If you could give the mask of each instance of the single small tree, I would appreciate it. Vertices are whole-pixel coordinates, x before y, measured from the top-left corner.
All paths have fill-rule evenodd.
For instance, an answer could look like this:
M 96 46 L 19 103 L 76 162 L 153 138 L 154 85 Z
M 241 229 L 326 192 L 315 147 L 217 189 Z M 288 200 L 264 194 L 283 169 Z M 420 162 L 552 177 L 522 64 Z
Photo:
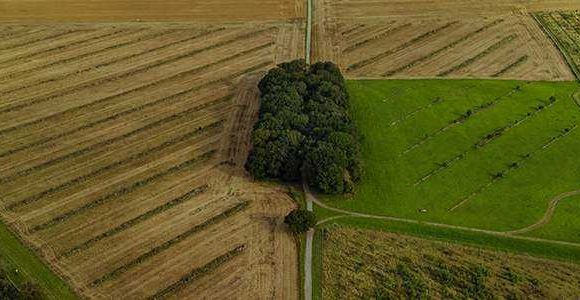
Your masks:
M 291 212 L 285 217 L 284 221 L 289 227 L 291 231 L 297 234 L 303 233 L 307 231 L 311 228 L 315 226 L 317 221 L 314 213 L 313 212 L 301 209 L 296 209 Z

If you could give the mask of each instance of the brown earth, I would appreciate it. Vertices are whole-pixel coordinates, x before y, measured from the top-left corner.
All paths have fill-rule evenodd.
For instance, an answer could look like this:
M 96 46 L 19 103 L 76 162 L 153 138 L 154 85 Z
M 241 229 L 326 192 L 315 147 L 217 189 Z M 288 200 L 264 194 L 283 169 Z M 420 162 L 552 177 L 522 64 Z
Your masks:
M 528 12 L 535 9 L 554 9 L 575 5 L 552 1 L 519 2 L 513 1 L 445 1 L 390 1 L 339 1 L 317 0 L 315 5 L 314 40 L 313 56 L 318 60 L 336 60 L 349 78 L 382 77 L 405 78 L 495 78 L 533 80 L 574 80 L 573 76 L 561 55 Z
M 53 22 L 131 22 L 135 21 L 152 22 L 209 22 L 214 23 L 247 22 L 284 21 L 303 19 L 305 14 L 303 1 L 287 0 L 267 0 L 263 1 L 251 0 L 214 0 L 210 1 L 192 0 L 175 0 L 171 1 L 155 0 L 94 0 L 90 1 L 78 0 L 0 0 L 0 22 L 32 22 L 36 23 Z
M 0 27 L 0 35 L 11 37 L 0 41 L 0 211 L 3 219 L 49 262 L 52 267 L 70 282 L 76 291 L 89 298 L 144 298 L 156 296 L 198 299 L 212 295 L 233 296 L 243 298 L 298 298 L 297 250 L 294 239 L 283 227 L 282 217 L 296 205 L 282 188 L 252 182 L 242 169 L 249 147 L 249 135 L 259 109 L 257 83 L 264 71 L 278 63 L 303 56 L 304 42 L 301 22 L 287 24 L 235 26 L 231 25 L 65 25 L 43 26 L 20 25 Z

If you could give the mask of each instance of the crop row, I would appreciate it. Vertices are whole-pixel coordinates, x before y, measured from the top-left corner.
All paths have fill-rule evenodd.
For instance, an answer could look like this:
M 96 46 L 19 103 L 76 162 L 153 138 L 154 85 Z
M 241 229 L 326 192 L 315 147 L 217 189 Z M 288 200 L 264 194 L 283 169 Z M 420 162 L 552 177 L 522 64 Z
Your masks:
M 110 237 L 147 220 L 170 209 L 195 198 L 205 193 L 210 188 L 206 183 L 205 185 L 199 186 L 171 200 L 130 220 L 125 222 L 114 228 L 102 233 L 75 246 L 65 251 L 60 255 L 63 257 L 69 257 L 79 252 L 89 248 L 93 245 L 105 238 Z
M 174 283 L 162 290 L 149 297 L 150 300 L 163 299 L 167 298 L 167 296 L 171 295 L 184 288 L 189 284 L 197 279 L 202 276 L 213 271 L 222 265 L 235 257 L 240 254 L 246 249 L 246 245 L 239 245 L 234 248 L 226 253 L 219 256 L 214 259 L 208 263 L 201 267 L 194 269 Z
M 478 29 L 463 36 L 449 44 L 443 47 L 413 61 L 396 69 L 390 70 L 382 74 L 382 76 L 391 76 L 411 68 L 432 58 L 452 48 L 478 34 L 485 31 L 490 28 L 494 26 L 503 22 L 503 19 L 497 19 L 492 22 L 483 26 Z
M 44 29 L 29 31 L 31 30 L 25 31 L 27 30 L 21 30 L 23 31 L 18 30 L 10 32 L 6 32 L 1 35 L 0 34 L 0 38 L 5 39 L 14 39 L 21 38 L 28 35 L 37 34 L 43 32 L 47 30 L 45 27 Z
M 345 36 L 350 34 L 367 26 L 364 24 L 357 24 L 351 28 L 341 33 L 342 36 Z
M 77 112 L 83 109 L 112 100 L 116 98 L 139 92 L 145 89 L 161 85 L 161 84 L 187 76 L 195 75 L 216 65 L 227 62 L 253 52 L 261 50 L 270 46 L 273 44 L 272 42 L 239 52 L 233 55 L 205 65 L 177 73 L 168 77 L 163 78 L 156 81 L 127 90 L 120 93 L 104 97 L 83 105 L 67 109 L 61 112 L 28 122 L 0 130 L 0 135 L 23 128 L 24 127 L 42 123 L 51 119 L 57 118 L 65 114 Z M 247 72 L 250 72 L 255 67 L 251 67 L 243 72 L 214 81 L 205 84 L 198 88 L 194 88 L 195 90 L 213 83 L 221 82 L 232 79 Z M 0 157 L 6 156 L 8 154 L 1 153 Z M 194 89 L 184 92 L 184 93 L 191 92 Z
M 3 62 L 9 62 L 14 63 L 24 59 L 29 59 L 36 56 L 45 55 L 50 52 L 65 49 L 69 47 L 78 45 L 90 42 L 101 40 L 126 32 L 124 29 L 115 31 L 99 35 L 60 45 L 37 52 L 30 53 L 26 53 L 18 56 L 12 57 L 8 60 Z
M 124 265 L 117 268 L 111 272 L 106 274 L 98 279 L 94 280 L 90 285 L 94 287 L 98 286 L 104 282 L 115 279 L 132 268 L 142 263 L 148 259 L 158 254 L 176 244 L 201 231 L 208 227 L 228 218 L 245 209 L 249 206 L 249 201 L 244 201 L 238 203 L 219 214 L 200 224 L 196 225 L 188 230 L 152 249 Z
M 69 30 L 67 31 L 58 33 L 47 36 L 40 37 L 21 43 L 19 43 L 0 48 L 0 51 L 10 50 L 16 48 L 24 46 L 29 46 L 29 45 L 48 40 L 57 38 L 75 33 L 80 32 L 85 32 L 88 30 Z
M 85 58 L 90 57 L 120 48 L 141 42 L 157 38 L 168 33 L 170 31 L 162 31 L 160 32 L 155 32 L 137 37 L 122 43 L 116 44 L 99 49 L 79 54 L 78 55 L 53 61 L 47 64 L 41 65 L 31 68 L 3 75 L 2 80 L 7 80 L 21 74 L 37 72 L 49 68 L 51 68 L 79 60 Z M 63 76 L 53 77 L 46 80 L 35 83 L 35 85 L 38 85 L 55 81 L 66 78 L 66 77 L 75 75 L 83 71 L 79 70 Z M 24 86 L 5 91 L 2 93 L 12 93 L 30 86 Z M 145 30 L 141 29 L 130 33 L 131 34 L 139 33 Z
M 69 211 L 57 216 L 46 222 L 35 226 L 31 230 L 32 233 L 49 228 L 67 220 L 72 217 L 78 214 L 101 205 L 111 200 L 134 191 L 145 186 L 150 183 L 167 176 L 180 171 L 188 167 L 193 166 L 209 159 L 218 151 L 214 150 L 211 150 L 199 156 L 195 157 L 180 164 L 172 167 L 139 181 L 132 183 L 131 185 L 122 187 L 113 192 L 98 198 L 82 206 Z
M 414 144 L 405 149 L 399 156 L 404 155 L 415 149 L 444 132 L 458 125 L 462 124 L 469 119 L 476 115 L 493 107 L 497 104 L 504 99 L 521 90 L 521 86 L 517 86 L 505 94 L 495 98 L 494 100 L 478 105 L 474 106 L 453 120 L 443 127 L 434 132 L 430 134 L 426 134 L 423 138 Z
M 528 61 L 529 57 L 528 55 L 524 55 L 520 57 L 517 60 L 510 64 L 505 67 L 492 75 L 492 77 L 498 77 L 519 66 L 527 61 Z
M 520 125 L 534 116 L 555 104 L 556 98 L 550 96 L 549 103 L 546 105 L 540 104 L 534 108 L 533 112 L 528 112 L 525 116 L 512 122 L 505 126 L 494 129 L 493 131 L 485 135 L 471 147 L 473 150 L 477 150 L 483 147 L 507 132 L 508 131 Z M 468 149 L 452 158 L 441 163 L 437 163 L 438 167 L 424 175 L 422 178 L 415 182 L 415 186 L 420 184 L 426 181 L 433 176 L 442 172 L 467 156 L 471 149 Z
M 381 33 L 364 40 L 356 43 L 348 47 L 343 50 L 343 53 L 346 53 L 351 52 L 357 49 L 374 41 L 379 40 L 399 31 L 412 25 L 410 24 L 412 23 L 407 23 L 393 28 L 389 28 L 389 29 Z
M 203 127 L 198 128 L 181 136 L 175 137 L 160 144 L 154 147 L 149 148 L 123 159 L 114 162 L 91 172 L 77 177 L 61 184 L 57 186 L 52 187 L 19 201 L 12 203 L 5 208 L 9 210 L 14 210 L 37 201 L 43 198 L 61 191 L 74 185 L 80 184 L 88 180 L 108 171 L 131 163 L 135 161 L 162 151 L 166 148 L 193 138 L 199 137 L 202 133 L 208 132 L 219 127 L 220 129 L 225 120 L 220 120 Z
M 425 110 L 429 109 L 434 106 L 443 102 L 442 98 L 436 97 L 438 98 L 433 99 L 428 105 L 422 106 L 415 110 L 394 121 L 393 121 L 389 124 L 389 128 L 395 126 L 404 121 L 412 117 L 418 113 Z
M 149 48 L 144 51 L 125 56 L 115 58 L 106 62 L 100 63 L 94 66 L 94 68 L 100 68 L 108 66 L 122 61 L 131 59 L 151 53 L 156 51 L 168 49 L 169 48 L 181 44 L 193 41 L 224 30 L 226 29 L 222 27 L 211 30 L 206 31 L 196 35 L 175 41 L 156 47 Z
M 442 26 L 429 31 L 420 35 L 393 49 L 388 50 L 372 57 L 352 64 L 347 67 L 347 71 L 352 71 L 373 63 L 383 59 L 416 43 L 423 40 L 428 38 L 438 33 L 443 30 L 444 30 L 457 23 L 457 21 L 453 22 L 450 22 Z
M 136 129 L 118 136 L 97 143 L 53 159 L 17 172 L 2 178 L 0 178 L 0 183 L 4 183 L 30 174 L 37 171 L 41 170 L 72 158 L 78 157 L 94 150 L 100 148 L 110 145 L 122 140 L 155 128 L 169 122 L 184 118 L 194 113 L 198 112 L 200 108 L 196 106 L 179 112 Z M 214 102 L 229 101 L 233 96 L 229 95 Z
M 515 170 L 521 167 L 524 163 L 528 161 L 538 152 L 547 148 L 554 143 L 560 140 L 568 135 L 577 128 L 577 125 L 573 125 L 572 127 L 567 127 L 561 130 L 560 129 L 560 133 L 554 136 L 547 142 L 538 148 L 531 152 L 521 155 L 519 160 L 509 163 L 506 168 L 502 170 L 491 175 L 490 181 L 481 186 L 475 191 L 465 198 L 449 209 L 450 212 L 456 209 L 461 206 L 474 197 L 480 194 L 499 181 L 505 179 L 506 175 Z
M 505 37 L 495 43 L 473 57 L 470 58 L 444 71 L 440 72 L 437 76 L 445 76 L 462 69 L 485 57 L 493 52 L 514 41 L 518 36 L 517 34 L 512 34 Z
M 271 28 L 267 28 L 262 30 L 256 31 L 246 34 L 241 35 L 230 40 L 217 43 L 206 47 L 167 57 L 162 58 L 150 63 L 120 73 L 94 79 L 71 87 L 71 88 L 58 91 L 49 95 L 30 99 L 24 103 L 19 104 L 2 109 L 0 109 L 0 113 L 4 113 L 14 111 L 39 103 L 45 102 L 60 97 L 88 88 L 104 84 L 108 82 L 123 79 L 137 74 L 146 72 L 154 68 L 173 63 L 192 56 L 223 46 L 233 43 L 239 40 L 250 38 L 258 35 L 264 32 L 271 30 Z M 255 49 L 271 46 L 273 42 L 256 47 Z

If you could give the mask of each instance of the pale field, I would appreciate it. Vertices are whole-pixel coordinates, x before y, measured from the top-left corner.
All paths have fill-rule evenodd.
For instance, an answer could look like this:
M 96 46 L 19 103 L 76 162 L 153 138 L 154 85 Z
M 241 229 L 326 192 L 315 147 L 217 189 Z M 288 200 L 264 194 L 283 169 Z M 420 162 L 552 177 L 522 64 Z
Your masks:
M 81 0 L 0 0 L 0 22 L 33 22 L 37 23 L 50 22 L 130 22 L 134 21 L 153 22 L 201 22 L 212 23 L 284 21 L 303 19 L 305 14 L 303 1 L 287 0 L 213 0 L 209 1 L 193 0 L 174 0 L 170 1 L 154 0 L 93 0 L 89 1 Z
M 318 0 L 315 6 L 314 48 L 313 55 L 317 60 L 336 60 L 349 78 L 380 77 L 405 78 L 492 78 L 559 81 L 575 79 L 561 55 L 528 12 L 541 9 L 555 9 L 580 6 L 570 1 L 437 1 L 340 1 Z
M 281 62 L 303 56 L 304 38 L 302 22 L 282 24 L 228 25 L 156 24 L 79 25 L 65 24 L 48 26 L 14 25 L 0 27 L 0 36 L 10 37 L 0 41 L 0 210 L 3 219 L 85 298 L 144 298 L 156 296 L 196 299 L 218 295 L 242 299 L 259 298 L 298 298 L 297 250 L 294 239 L 282 224 L 283 216 L 296 205 L 282 188 L 253 183 L 242 170 L 249 147 L 249 136 L 259 108 L 257 82 L 264 71 Z

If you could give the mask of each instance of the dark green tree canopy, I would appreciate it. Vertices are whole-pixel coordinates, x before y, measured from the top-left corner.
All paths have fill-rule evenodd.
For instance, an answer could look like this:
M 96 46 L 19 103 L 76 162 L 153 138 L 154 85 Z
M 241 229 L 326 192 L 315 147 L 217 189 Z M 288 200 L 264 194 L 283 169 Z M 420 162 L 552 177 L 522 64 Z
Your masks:
M 285 217 L 284 221 L 289 227 L 291 231 L 297 234 L 303 233 L 307 231 L 311 228 L 315 226 L 317 221 L 316 217 L 314 213 L 310 211 L 299 209 L 297 209 L 292 211 Z
M 281 64 L 268 72 L 259 84 L 261 95 L 260 117 L 254 128 L 252 136 L 253 149 L 250 154 L 246 167 L 256 178 L 274 178 L 289 181 L 305 180 L 312 187 L 324 193 L 342 193 L 352 191 L 354 181 L 359 180 L 361 172 L 359 140 L 356 129 L 349 114 L 349 99 L 344 79 L 338 67 L 330 62 L 321 62 L 308 66 L 302 59 Z

